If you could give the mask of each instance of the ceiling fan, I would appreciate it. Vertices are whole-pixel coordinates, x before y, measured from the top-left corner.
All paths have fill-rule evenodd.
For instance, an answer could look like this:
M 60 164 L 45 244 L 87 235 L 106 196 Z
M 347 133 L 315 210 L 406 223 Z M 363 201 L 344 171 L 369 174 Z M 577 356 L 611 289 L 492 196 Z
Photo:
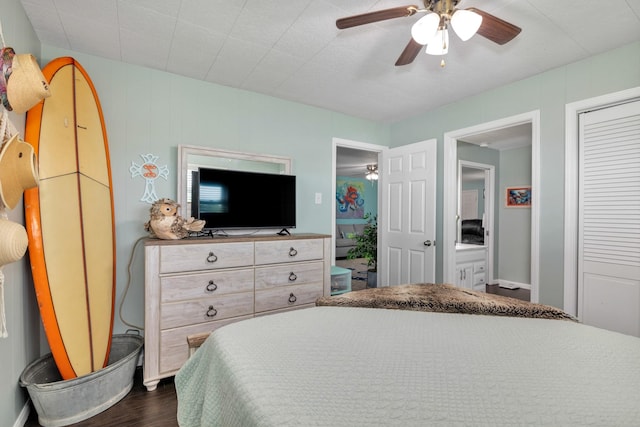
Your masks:
M 367 166 L 366 164 L 366 169 L 365 178 L 371 181 L 376 180 L 378 180 L 378 165 L 376 164 L 368 164 Z
M 424 8 L 412 5 L 380 10 L 338 19 L 336 25 L 338 29 L 344 29 L 371 23 L 402 17 L 408 17 L 420 13 L 426 14 L 413 24 L 411 31 L 412 37 L 396 62 L 396 67 L 412 63 L 422 48 L 426 45 L 426 53 L 434 55 L 445 55 L 448 51 L 449 40 L 448 31 L 449 23 L 457 35 L 465 42 L 476 33 L 498 44 L 502 45 L 512 40 L 521 32 L 521 28 L 477 8 L 456 9 L 460 0 L 423 0 Z M 440 66 L 444 66 L 443 58 Z

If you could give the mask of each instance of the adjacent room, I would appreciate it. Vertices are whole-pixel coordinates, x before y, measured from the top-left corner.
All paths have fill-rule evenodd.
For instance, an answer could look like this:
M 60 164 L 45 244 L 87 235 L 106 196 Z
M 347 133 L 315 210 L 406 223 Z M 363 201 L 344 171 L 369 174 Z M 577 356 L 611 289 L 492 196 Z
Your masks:
M 640 0 L 422 0 L 411 6 L 395 0 L 244 0 L 240 1 L 0 0 L 0 96 L 0 427 L 77 426 L 428 425 L 640 425 L 640 95 Z

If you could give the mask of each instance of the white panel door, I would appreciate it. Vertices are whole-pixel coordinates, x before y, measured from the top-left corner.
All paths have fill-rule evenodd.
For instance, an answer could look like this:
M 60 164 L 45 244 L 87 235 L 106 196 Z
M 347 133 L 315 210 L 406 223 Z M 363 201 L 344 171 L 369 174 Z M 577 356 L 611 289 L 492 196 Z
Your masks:
M 437 140 L 433 139 L 383 151 L 380 184 L 382 188 L 382 199 L 381 208 L 383 212 L 379 217 L 380 242 L 379 255 L 384 274 L 381 280 L 383 286 L 413 283 L 433 283 L 435 279 L 435 229 Z
M 578 314 L 583 323 L 640 337 L 640 101 L 585 113 L 580 115 L 579 137 L 580 141 L 579 233 L 578 274 Z

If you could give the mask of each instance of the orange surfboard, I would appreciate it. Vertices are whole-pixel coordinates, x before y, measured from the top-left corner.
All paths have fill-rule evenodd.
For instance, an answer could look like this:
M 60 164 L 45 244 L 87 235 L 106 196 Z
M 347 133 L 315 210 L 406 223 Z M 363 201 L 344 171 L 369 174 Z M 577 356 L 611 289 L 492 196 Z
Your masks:
M 35 289 L 44 328 L 54 359 L 63 379 L 70 379 L 90 373 L 107 366 L 111 343 L 115 295 L 115 231 L 112 184 L 107 135 L 98 95 L 86 71 L 71 57 L 53 59 L 42 71 L 49 84 L 51 95 L 27 112 L 25 140 L 33 146 L 36 153 L 40 179 L 39 187 L 25 192 L 25 214 L 29 239 L 29 251 Z

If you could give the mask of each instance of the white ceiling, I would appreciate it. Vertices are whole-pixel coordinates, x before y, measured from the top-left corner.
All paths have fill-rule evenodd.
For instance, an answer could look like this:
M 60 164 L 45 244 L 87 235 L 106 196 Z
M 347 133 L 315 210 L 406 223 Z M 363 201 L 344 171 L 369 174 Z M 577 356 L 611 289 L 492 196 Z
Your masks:
M 640 39 L 640 0 L 461 0 L 459 8 L 476 7 L 523 28 L 522 33 L 501 47 L 478 35 L 463 43 L 452 34 L 446 68 L 439 67 L 439 58 L 421 53 L 411 65 L 395 68 L 394 63 L 409 40 L 411 26 L 421 15 L 341 30 L 336 29 L 335 19 L 375 10 L 408 5 L 404 0 L 21 0 L 40 41 L 45 44 L 165 71 L 193 78 L 257 92 L 385 123 L 395 122 L 452 102 Z

